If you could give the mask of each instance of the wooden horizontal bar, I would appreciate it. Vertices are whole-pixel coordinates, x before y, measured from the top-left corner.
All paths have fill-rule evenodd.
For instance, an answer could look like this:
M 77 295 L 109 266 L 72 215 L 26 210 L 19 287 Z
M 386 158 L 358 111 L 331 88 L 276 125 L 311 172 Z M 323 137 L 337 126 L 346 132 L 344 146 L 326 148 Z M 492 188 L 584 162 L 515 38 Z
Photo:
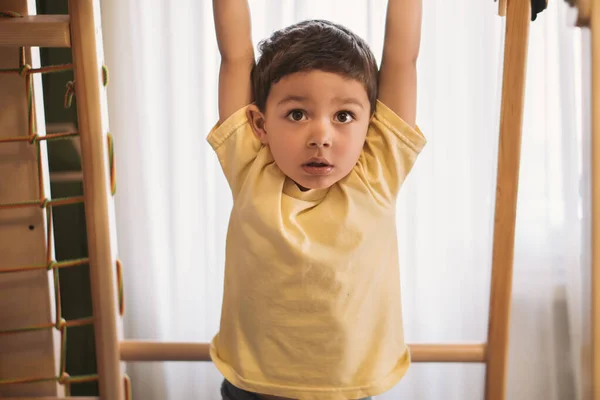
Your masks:
M 120 341 L 120 357 L 122 361 L 210 361 L 208 343 L 165 342 L 147 341 L 128 341 Z M 411 357 L 414 362 L 486 362 L 486 343 L 465 344 L 415 344 L 409 345 L 411 352 Z
M 50 173 L 50 180 L 52 183 L 56 183 L 83 182 L 83 176 L 82 172 L 78 171 L 62 171 L 60 172 L 54 172 Z
M 69 19 L 69 15 L 33 15 L 13 18 L 5 17 L 0 17 L 0 46 L 17 47 L 23 46 L 40 47 L 71 47 Z
M 120 357 L 122 361 L 210 361 L 209 352 L 209 344 L 205 343 L 169 342 L 141 341 L 120 341 Z
M 464 344 L 410 344 L 409 346 L 413 362 L 453 362 L 476 363 L 482 363 L 486 361 L 487 357 L 487 345 L 484 343 L 466 343 Z

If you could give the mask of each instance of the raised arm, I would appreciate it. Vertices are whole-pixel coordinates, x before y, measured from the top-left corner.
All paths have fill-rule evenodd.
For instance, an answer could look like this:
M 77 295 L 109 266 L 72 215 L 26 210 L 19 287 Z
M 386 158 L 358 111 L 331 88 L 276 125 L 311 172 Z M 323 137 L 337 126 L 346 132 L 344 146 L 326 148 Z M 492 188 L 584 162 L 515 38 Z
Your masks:
M 420 47 L 422 8 L 422 0 L 388 0 L 384 48 L 380 70 L 379 93 L 379 100 L 387 106 L 411 126 L 415 128 L 416 120 L 417 86 L 417 77 L 416 64 Z
M 250 12 L 247 0 L 213 0 L 213 10 L 216 34 L 219 49 L 221 56 L 221 63 L 219 77 L 219 123 L 223 122 L 240 108 L 252 102 L 253 98 L 251 84 L 251 72 L 255 62 L 254 57 L 254 51 L 251 36 L 251 23 Z

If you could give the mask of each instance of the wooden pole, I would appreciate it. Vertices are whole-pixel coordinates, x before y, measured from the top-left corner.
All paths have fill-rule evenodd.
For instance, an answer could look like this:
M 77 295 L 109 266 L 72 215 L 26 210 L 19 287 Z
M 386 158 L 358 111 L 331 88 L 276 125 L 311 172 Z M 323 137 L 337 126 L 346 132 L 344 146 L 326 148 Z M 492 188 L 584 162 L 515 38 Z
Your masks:
M 507 6 L 507 0 L 498 0 L 498 12 L 499 16 L 505 17 L 506 16 Z
M 485 391 L 487 400 L 504 400 L 506 396 L 506 377 L 507 373 L 514 250 L 514 244 L 518 189 L 525 82 L 529 27 L 531 16 L 531 0 L 507 0 L 506 30 L 500 128 L 493 244 L 492 269 L 488 333 L 488 354 Z
M 139 341 L 125 340 L 120 342 L 120 354 L 121 360 L 129 362 L 152 361 L 211 361 L 209 353 L 210 344 L 206 343 Z M 486 360 L 486 345 L 482 343 L 463 343 L 461 344 L 413 344 L 409 345 L 413 362 L 458 362 L 481 363 Z
M 599 0 L 594 0 L 591 4 L 590 26 L 591 30 L 591 52 L 592 70 L 591 115 L 592 120 L 591 143 L 591 171 L 592 203 L 591 207 L 592 219 L 591 245 L 592 259 L 592 298 L 591 302 L 592 312 L 591 320 L 592 336 L 592 380 L 593 400 L 600 400 L 600 4 Z
M 86 222 L 89 250 L 91 288 L 100 397 L 104 400 L 124 400 L 123 380 L 120 362 L 117 317 L 118 313 L 115 286 L 116 241 L 111 232 L 112 210 L 109 205 L 112 201 L 109 185 L 109 175 L 107 151 L 107 135 L 104 131 L 101 104 L 103 93 L 101 93 L 102 77 L 101 41 L 97 35 L 101 32 L 96 0 L 69 0 L 69 11 L 71 18 L 71 38 L 78 118 L 78 128 L 80 133 Z

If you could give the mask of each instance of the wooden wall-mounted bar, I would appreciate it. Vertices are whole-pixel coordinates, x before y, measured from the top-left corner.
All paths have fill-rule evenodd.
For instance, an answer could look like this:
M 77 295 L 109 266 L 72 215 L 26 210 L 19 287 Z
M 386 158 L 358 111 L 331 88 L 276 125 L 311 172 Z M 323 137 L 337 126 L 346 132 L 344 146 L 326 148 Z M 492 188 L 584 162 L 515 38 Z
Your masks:
M 69 29 L 69 15 L 34 15 L 26 16 L 16 18 L 4 17 L 0 17 L 0 46 L 9 47 L 18 47 L 22 46 L 39 47 L 70 47 L 71 43 Z
M 409 347 L 411 351 L 412 361 L 422 363 L 454 363 L 458 362 L 463 363 L 482 363 L 486 362 L 487 356 L 487 345 L 484 343 L 476 343 L 474 344 L 467 343 L 463 344 L 410 344 Z
M 507 0 L 506 27 L 500 121 L 500 135 L 498 147 L 498 160 L 493 242 L 491 285 L 488 331 L 488 358 L 486 372 L 486 400 L 506 400 L 506 388 L 510 323 L 515 230 L 518 190 L 521 144 L 529 29 L 531 17 L 531 0 Z
M 120 357 L 122 361 L 130 362 L 171 361 L 210 361 L 209 350 L 209 343 L 202 343 L 139 341 L 128 340 L 120 342 Z M 413 362 L 470 362 L 481 363 L 486 361 L 486 344 L 477 343 L 475 344 L 419 344 L 409 345 Z
M 117 248 L 117 241 L 113 223 L 115 217 L 113 200 L 111 194 L 109 172 L 109 159 L 107 145 L 107 127 L 104 118 L 102 105 L 106 98 L 102 85 L 102 68 L 104 64 L 101 33 L 101 22 L 99 10 L 99 0 L 68 0 L 68 7 L 71 18 L 73 69 L 76 82 L 78 128 L 80 139 L 84 194 L 86 225 L 89 259 L 91 296 L 94 319 L 94 331 L 99 395 L 104 400 L 125 400 L 125 394 L 123 388 L 123 371 L 119 356 L 119 342 L 121 334 L 117 298 L 116 260 Z
M 503 17 L 506 16 L 507 6 L 507 0 L 498 0 L 498 15 Z
M 151 361 L 211 361 L 209 354 L 209 343 L 169 342 L 143 341 L 126 340 L 120 343 L 120 359 L 127 362 L 138 361 L 150 362 Z

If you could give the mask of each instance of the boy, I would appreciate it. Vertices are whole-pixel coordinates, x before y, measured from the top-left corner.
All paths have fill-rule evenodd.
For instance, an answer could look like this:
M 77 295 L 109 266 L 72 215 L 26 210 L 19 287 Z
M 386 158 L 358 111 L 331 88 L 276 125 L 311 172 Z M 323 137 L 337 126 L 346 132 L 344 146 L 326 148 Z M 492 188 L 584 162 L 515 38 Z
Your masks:
M 326 400 L 371 398 L 392 388 L 407 371 L 411 356 L 403 339 L 395 209 L 398 191 L 426 142 L 416 125 L 416 62 L 420 43 L 421 0 L 389 0 L 382 63 L 380 72 L 366 43 L 344 27 L 324 21 L 306 21 L 278 31 L 260 45 L 261 57 L 256 64 L 251 38 L 249 7 L 246 0 L 213 0 L 216 33 L 221 57 L 219 84 L 219 121 L 206 138 L 217 155 L 232 192 L 233 204 L 227 238 L 224 296 L 220 329 L 211 344 L 211 358 L 225 378 L 222 388 L 223 399 L 289 399 Z

